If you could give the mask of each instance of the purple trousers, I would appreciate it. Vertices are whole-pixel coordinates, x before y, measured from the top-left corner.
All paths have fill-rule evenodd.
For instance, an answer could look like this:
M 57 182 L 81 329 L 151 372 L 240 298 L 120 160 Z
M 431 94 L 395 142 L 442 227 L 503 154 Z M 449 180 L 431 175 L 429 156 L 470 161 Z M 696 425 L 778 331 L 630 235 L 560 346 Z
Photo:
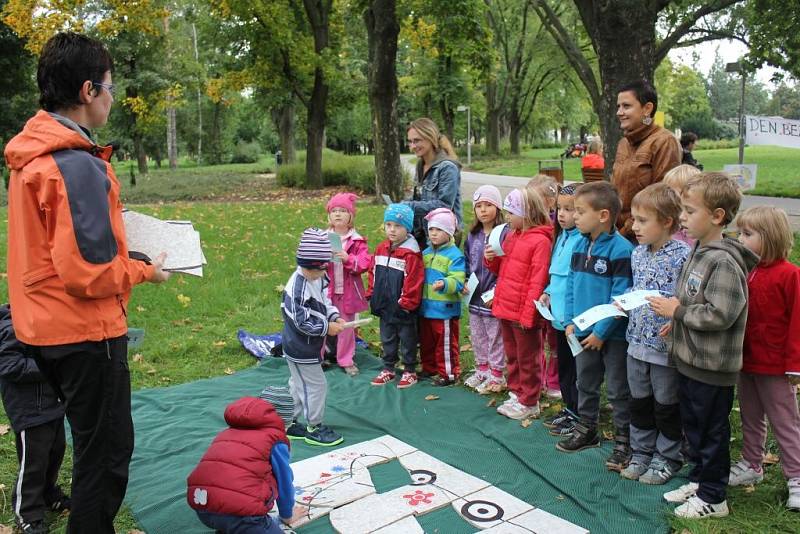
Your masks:
M 471 312 L 469 317 L 471 334 L 470 338 L 473 348 L 476 366 L 483 365 L 488 365 L 492 370 L 501 371 L 505 368 L 505 360 L 503 342 L 500 323 L 499 319 L 489 316 L 482 316 Z

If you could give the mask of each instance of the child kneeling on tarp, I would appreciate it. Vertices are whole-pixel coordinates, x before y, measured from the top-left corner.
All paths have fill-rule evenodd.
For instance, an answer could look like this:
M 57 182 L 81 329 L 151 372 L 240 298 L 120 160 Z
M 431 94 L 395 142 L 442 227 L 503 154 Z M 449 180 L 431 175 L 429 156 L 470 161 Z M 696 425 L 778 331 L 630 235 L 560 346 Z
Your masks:
M 265 534 L 280 534 L 282 530 L 278 522 L 268 514 L 276 502 L 281 522 L 290 523 L 293 515 L 295 493 L 290 465 L 290 451 L 285 426 L 293 420 L 293 401 L 287 387 L 269 386 L 261 393 L 261 398 L 245 397 L 231 403 L 225 410 L 224 417 L 229 427 L 218 434 L 188 479 L 187 501 L 203 524 L 222 533 L 243 532 Z

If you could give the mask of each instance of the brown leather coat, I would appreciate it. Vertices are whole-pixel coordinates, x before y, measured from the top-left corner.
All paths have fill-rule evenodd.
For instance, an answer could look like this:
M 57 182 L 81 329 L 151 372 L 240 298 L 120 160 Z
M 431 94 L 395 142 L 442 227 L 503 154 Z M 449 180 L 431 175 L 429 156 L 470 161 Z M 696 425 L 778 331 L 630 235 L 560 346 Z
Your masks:
M 682 151 L 678 141 L 671 132 L 654 124 L 641 126 L 625 135 L 618 145 L 611 182 L 618 190 L 622 203 L 622 209 L 617 220 L 617 226 L 623 236 L 633 239 L 632 220 L 630 211 L 632 198 L 640 191 L 650 185 L 661 181 L 667 172 L 681 163 Z

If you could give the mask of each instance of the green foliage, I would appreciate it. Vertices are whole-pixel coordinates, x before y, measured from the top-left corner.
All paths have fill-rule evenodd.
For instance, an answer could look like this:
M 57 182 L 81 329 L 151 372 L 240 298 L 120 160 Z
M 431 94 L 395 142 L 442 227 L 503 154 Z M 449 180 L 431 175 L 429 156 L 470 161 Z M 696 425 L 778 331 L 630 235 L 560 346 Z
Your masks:
M 800 78 L 800 0 L 751 0 L 747 3 L 746 14 L 750 48 L 748 59 L 753 66 L 759 66 L 766 63 L 774 67 L 784 69 L 795 77 Z
M 231 163 L 256 163 L 259 159 L 262 150 L 258 142 L 254 141 L 247 141 L 240 139 L 236 144 L 231 161 Z
M 375 180 L 374 159 L 370 156 L 347 156 L 328 150 L 324 150 L 322 161 L 323 186 L 331 186 L 348 185 L 366 194 L 373 194 L 375 190 Z M 277 170 L 277 179 L 279 184 L 288 187 L 306 188 L 305 159 L 305 152 L 298 152 L 298 160 L 295 164 L 279 166 Z

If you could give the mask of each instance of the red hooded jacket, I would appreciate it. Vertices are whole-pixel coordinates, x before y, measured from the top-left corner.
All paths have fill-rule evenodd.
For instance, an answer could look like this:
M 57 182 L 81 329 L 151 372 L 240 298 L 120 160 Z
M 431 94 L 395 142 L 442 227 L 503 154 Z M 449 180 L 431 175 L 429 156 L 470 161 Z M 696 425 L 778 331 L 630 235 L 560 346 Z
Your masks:
M 783 259 L 767 265 L 760 264 L 749 274 L 748 281 L 749 296 L 748 311 L 743 350 L 743 371 L 748 373 L 770 375 L 782 375 L 788 372 L 800 373 L 800 268 Z
M 484 262 L 492 272 L 498 275 L 492 306 L 492 312 L 495 317 L 520 323 L 523 327 L 530 328 L 542 321 L 535 308 L 534 301 L 538 300 L 547 284 L 553 237 L 553 228 L 550 224 L 519 231 L 509 232 L 501 245 L 505 255 L 496 257 L 492 262 Z
M 289 446 L 283 422 L 271 404 L 255 397 L 244 397 L 230 404 L 224 412 L 225 420 L 230 427 L 218 435 L 188 478 L 187 502 L 194 509 L 212 513 L 245 516 L 265 515 L 270 511 L 278 497 L 278 486 L 272 471 L 270 455 L 273 446 L 280 441 Z

